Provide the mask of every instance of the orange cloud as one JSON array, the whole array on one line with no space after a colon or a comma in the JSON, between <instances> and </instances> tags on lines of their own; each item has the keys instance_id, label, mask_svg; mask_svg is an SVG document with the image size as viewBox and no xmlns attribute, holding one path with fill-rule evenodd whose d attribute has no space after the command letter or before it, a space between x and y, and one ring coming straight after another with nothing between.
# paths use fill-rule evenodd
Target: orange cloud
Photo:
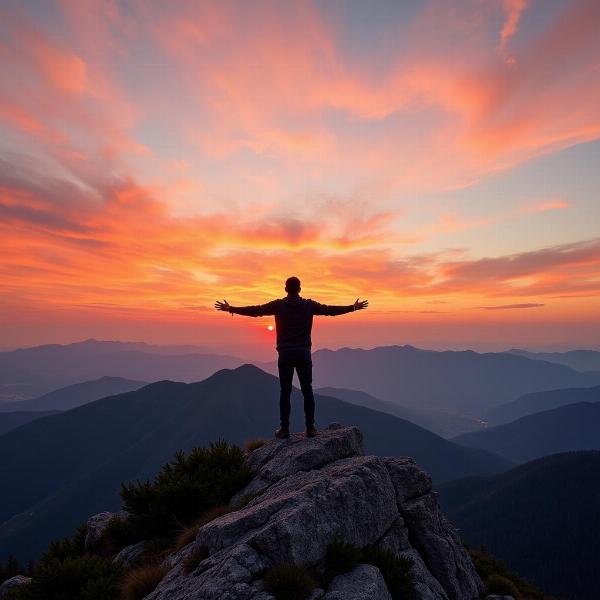
<instances>
[{"instance_id":1,"label":"orange cloud","mask_svg":"<svg viewBox=\"0 0 600 600\"><path fill-rule=\"evenodd\" d=\"M3 186L0 198L4 258L2 263L3 289L28 301L43 301L54 305L116 303L123 306L178 307L197 305L199 294L207 303L213 295L219 295L224 281L230 293L238 297L254 294L280 294L281 281L292 272L300 273L326 299L376 290L388 310L401 298L424 298L443 295L491 297L547 296L570 291L600 293L600 283L596 275L600 266L600 243L596 240L496 258L456 260L461 254L445 252L425 255L400 255L386 244L387 215L367 215L346 220L347 234L340 227L339 213L331 222L337 227L329 232L322 224L275 218L269 223L245 221L237 215L223 213L184 219L171 217L163 204L153 198L151 191L127 181L97 189L103 199L99 205L80 195L78 202L65 200L63 194L82 194L78 189L67 185L44 185L42 180L35 188L31 180L20 182L21 188ZM39 196L41 189L54 189L64 200L60 210L50 197Z\"/></svg>"},{"instance_id":2,"label":"orange cloud","mask_svg":"<svg viewBox=\"0 0 600 600\"><path fill-rule=\"evenodd\" d=\"M509 68L498 56L498 3L458 4L431 1L418 10L414 20L369 40L369 51L348 52L338 16L313 4L166 4L134 3L124 12L116 2L61 2L54 29L23 9L0 7L0 127L4 143L0 160L1 291L7 302L59 311L85 306L113 312L141 310L153 315L210 305L225 287L235 302L281 293L281 280L294 271L325 301L372 292L381 310L423 314L419 303L447 302L448 314L474 306L493 306L487 298L503 298L501 306L523 306L522 300L548 298L544 313L559 305L557 294L581 297L600 293L598 240L558 246L551 238L543 249L487 258L485 245L476 252L444 249L419 254L410 246L441 234L453 234L570 206L567 200L551 197L504 212L483 198L475 214L443 205L447 196L429 194L477 185L489 175L519 165L536 156L600 137L600 71L597 67L599 3L583 0L550 13L544 28L519 37L518 63ZM519 27L523 33L526 1L506 1L499 45L507 60ZM413 231L404 226L427 204L428 214L441 214L435 223ZM452 245L465 245L455 234Z\"/></svg>"}]
</instances>

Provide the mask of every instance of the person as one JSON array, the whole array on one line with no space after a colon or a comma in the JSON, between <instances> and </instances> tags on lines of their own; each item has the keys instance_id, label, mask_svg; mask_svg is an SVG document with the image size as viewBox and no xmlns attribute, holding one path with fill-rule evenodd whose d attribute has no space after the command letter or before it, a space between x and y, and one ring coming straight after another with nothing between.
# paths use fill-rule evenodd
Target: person
<instances>
[{"instance_id":1,"label":"person","mask_svg":"<svg viewBox=\"0 0 600 600\"><path fill-rule=\"evenodd\" d=\"M274 314L276 326L276 348L278 352L278 368L280 384L280 426L275 433L276 437L282 439L289 438L290 401L294 369L296 370L304 400L304 408L307 437L314 437L317 433L315 426L315 406L312 385L311 333L314 315L336 316L368 308L368 300L361 301L357 298L353 305L339 306L326 305L300 296L301 282L297 277L289 277L285 283L286 297L260 305L240 307L232 307L226 300L215 302L215 309L222 311L252 317L259 317Z\"/></svg>"}]
</instances>

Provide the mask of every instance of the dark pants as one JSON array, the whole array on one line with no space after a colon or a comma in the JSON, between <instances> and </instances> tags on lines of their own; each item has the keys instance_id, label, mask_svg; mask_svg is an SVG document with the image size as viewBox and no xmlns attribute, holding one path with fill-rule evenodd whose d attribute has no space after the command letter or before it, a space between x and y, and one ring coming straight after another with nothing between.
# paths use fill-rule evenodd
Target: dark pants
<instances>
[{"instance_id":1,"label":"dark pants","mask_svg":"<svg viewBox=\"0 0 600 600\"><path fill-rule=\"evenodd\" d=\"M280 418L282 427L289 427L289 420L291 407L290 402L294 369L296 370L304 400L304 407L306 426L314 426L314 417L315 405L312 387L312 362L310 349L306 348L293 348L279 350L278 366L280 383Z\"/></svg>"}]
</instances>

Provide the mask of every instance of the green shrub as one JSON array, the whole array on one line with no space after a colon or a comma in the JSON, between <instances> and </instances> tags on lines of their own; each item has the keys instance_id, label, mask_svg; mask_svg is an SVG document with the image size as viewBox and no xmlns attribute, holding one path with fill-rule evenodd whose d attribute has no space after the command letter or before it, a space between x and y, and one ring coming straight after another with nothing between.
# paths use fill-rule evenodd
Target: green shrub
<instances>
[{"instance_id":1,"label":"green shrub","mask_svg":"<svg viewBox=\"0 0 600 600\"><path fill-rule=\"evenodd\" d=\"M83 556L85 552L85 541L87 533L87 529L86 525L81 525L72 536L50 542L47 551L41 556L40 561L47 561L53 559L63 560L69 558L74 558Z\"/></svg>"},{"instance_id":2,"label":"green shrub","mask_svg":"<svg viewBox=\"0 0 600 600\"><path fill-rule=\"evenodd\" d=\"M52 542L33 567L31 584L17 588L5 597L12 600L64 600L75 598L82 600L109 600L118 597L118 580L122 573L119 566L113 564L111 560L85 551L85 540L87 529L84 525L78 528L73 536Z\"/></svg>"},{"instance_id":3,"label":"green shrub","mask_svg":"<svg viewBox=\"0 0 600 600\"><path fill-rule=\"evenodd\" d=\"M25 574L26 570L22 567L17 559L14 555L9 555L5 562L0 562L0 584L6 580L18 574Z\"/></svg>"},{"instance_id":4,"label":"green shrub","mask_svg":"<svg viewBox=\"0 0 600 600\"><path fill-rule=\"evenodd\" d=\"M27 584L19 587L15 587L9 590L2 596L2 600L34 600L32 594L31 589L31 585Z\"/></svg>"},{"instance_id":5,"label":"green shrub","mask_svg":"<svg viewBox=\"0 0 600 600\"><path fill-rule=\"evenodd\" d=\"M314 579L311 575L304 567L292 564L284 563L273 566L265 572L264 583L265 590L274 596L278 600L304 600L309 597L316 587L316 583Z\"/></svg>"},{"instance_id":6,"label":"green shrub","mask_svg":"<svg viewBox=\"0 0 600 600\"><path fill-rule=\"evenodd\" d=\"M167 572L167 569L158 564L151 564L133 569L126 573L121 582L121 600L139 600L154 591Z\"/></svg>"},{"instance_id":7,"label":"green shrub","mask_svg":"<svg viewBox=\"0 0 600 600\"><path fill-rule=\"evenodd\" d=\"M113 517L108 523L100 538L90 550L103 556L113 556L125 547L136 543L140 541L144 538L134 525L130 519L124 519L117 517Z\"/></svg>"},{"instance_id":8,"label":"green shrub","mask_svg":"<svg viewBox=\"0 0 600 600\"><path fill-rule=\"evenodd\" d=\"M504 596L512 596L515 600L519 600L521 596L515 584L509 579L501 575L495 574L488 577L488 578L485 582L488 594L494 594Z\"/></svg>"},{"instance_id":9,"label":"green shrub","mask_svg":"<svg viewBox=\"0 0 600 600\"><path fill-rule=\"evenodd\" d=\"M255 450L261 447L266 443L266 439L257 438L255 439L249 440L245 443L244 450L247 454L249 454Z\"/></svg>"},{"instance_id":10,"label":"green shrub","mask_svg":"<svg viewBox=\"0 0 600 600\"><path fill-rule=\"evenodd\" d=\"M103 577L97 577L94 579L90 579L84 587L79 598L82 600L110 600L118 598L119 578L117 573L112 573Z\"/></svg>"},{"instance_id":11,"label":"green shrub","mask_svg":"<svg viewBox=\"0 0 600 600\"><path fill-rule=\"evenodd\" d=\"M240 507L226 504L232 495L243 488L252 479L253 473L246 463L243 451L239 447L220 440L206 448L194 448L187 457L182 451L177 453L173 461L165 465L153 482L140 482L133 484L122 484L121 494L124 508L130 515L128 519L112 519L94 548L85 548L86 526L81 526L73 536L53 542L35 565L32 584L14 589L7 598L15 600L113 600L121 594L125 600L134 600L150 593L166 573L159 563L172 542L177 529L195 522L195 531L190 529L181 534L193 538L200 525ZM144 552L138 560L146 566L133 569L122 579L122 566L113 565L111 558L122 548L146 539ZM5 564L0 564L0 573L26 572L12 559ZM202 556L198 553L193 559L200 562Z\"/></svg>"},{"instance_id":12,"label":"green shrub","mask_svg":"<svg viewBox=\"0 0 600 600\"><path fill-rule=\"evenodd\" d=\"M188 574L195 570L199 564L209 556L209 552L206 547L202 546L194 549L183 562L183 569L184 573Z\"/></svg>"},{"instance_id":13,"label":"green shrub","mask_svg":"<svg viewBox=\"0 0 600 600\"><path fill-rule=\"evenodd\" d=\"M121 574L120 568L109 559L91 554L81 556L62 558L43 556L35 567L31 584L28 586L31 600L66 600L72 598L78 598L82 600L107 600L118 596L118 580Z\"/></svg>"},{"instance_id":14,"label":"green shrub","mask_svg":"<svg viewBox=\"0 0 600 600\"><path fill-rule=\"evenodd\" d=\"M66 600L72 598L83 600L105 600L118 597L117 581L121 574L120 568L108 559L85 552L86 525L81 525L73 536L51 542L47 550L34 565L31 574L33 578L31 584L14 589L5 598L15 600Z\"/></svg>"},{"instance_id":15,"label":"green shrub","mask_svg":"<svg viewBox=\"0 0 600 600\"><path fill-rule=\"evenodd\" d=\"M124 509L130 513L130 520L137 532L143 537L174 536L178 523L186 526L194 522L199 516L218 505L226 503L233 494L243 488L252 478L252 471L245 462L243 451L239 447L220 440L206 448L194 448L187 457L181 451L176 454L174 460L164 466L153 482L138 482L134 484L122 484L121 494Z\"/></svg>"}]
</instances>

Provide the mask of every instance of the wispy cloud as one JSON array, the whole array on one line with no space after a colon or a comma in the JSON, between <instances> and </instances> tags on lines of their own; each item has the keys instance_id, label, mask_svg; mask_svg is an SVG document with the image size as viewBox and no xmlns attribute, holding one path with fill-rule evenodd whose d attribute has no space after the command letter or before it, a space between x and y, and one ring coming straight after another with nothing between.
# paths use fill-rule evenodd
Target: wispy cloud
<instances>
[{"instance_id":1,"label":"wispy cloud","mask_svg":"<svg viewBox=\"0 0 600 600\"><path fill-rule=\"evenodd\" d=\"M522 213L530 214L534 214L563 209L569 208L572 206L570 202L562 199L555 199L553 200L548 200L540 201L524 206L521 210Z\"/></svg>"},{"instance_id":2,"label":"wispy cloud","mask_svg":"<svg viewBox=\"0 0 600 600\"><path fill-rule=\"evenodd\" d=\"M478 308L485 310L500 310L525 309L545 307L545 304L537 303L518 303L516 304L510 304L490 306L482 306Z\"/></svg>"},{"instance_id":3,"label":"wispy cloud","mask_svg":"<svg viewBox=\"0 0 600 600\"><path fill-rule=\"evenodd\" d=\"M509 64L515 64L516 60L508 51L508 44L510 39L517 33L520 19L528 3L528 0L503 0L502 2L505 15L505 20L500 33L500 49L505 61Z\"/></svg>"}]
</instances>

